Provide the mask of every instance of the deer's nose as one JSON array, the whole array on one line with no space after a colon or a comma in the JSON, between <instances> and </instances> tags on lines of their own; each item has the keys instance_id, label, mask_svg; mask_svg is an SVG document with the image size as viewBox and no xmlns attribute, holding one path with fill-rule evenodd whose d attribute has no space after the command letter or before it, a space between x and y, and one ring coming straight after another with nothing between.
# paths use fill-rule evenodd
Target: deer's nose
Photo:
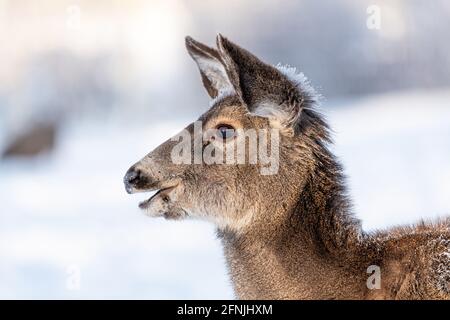
<instances>
[{"instance_id":1,"label":"deer's nose","mask_svg":"<svg viewBox=\"0 0 450 320\"><path fill-rule=\"evenodd\" d=\"M141 186L146 183L147 180L142 171L132 166L126 173L124 177L124 183L126 191L130 194L132 193Z\"/></svg>"}]
</instances>

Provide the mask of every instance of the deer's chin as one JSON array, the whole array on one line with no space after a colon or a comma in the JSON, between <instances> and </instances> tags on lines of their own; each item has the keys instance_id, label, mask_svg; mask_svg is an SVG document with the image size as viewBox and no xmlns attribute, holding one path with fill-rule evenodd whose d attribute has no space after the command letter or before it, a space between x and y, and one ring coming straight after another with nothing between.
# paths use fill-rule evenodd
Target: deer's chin
<instances>
[{"instance_id":1,"label":"deer's chin","mask_svg":"<svg viewBox=\"0 0 450 320\"><path fill-rule=\"evenodd\" d=\"M147 209L143 211L148 217L155 218L164 218L167 220L179 220L183 219L187 217L187 214L182 210L172 210L163 212L155 211L154 211L150 209Z\"/></svg>"}]
</instances>

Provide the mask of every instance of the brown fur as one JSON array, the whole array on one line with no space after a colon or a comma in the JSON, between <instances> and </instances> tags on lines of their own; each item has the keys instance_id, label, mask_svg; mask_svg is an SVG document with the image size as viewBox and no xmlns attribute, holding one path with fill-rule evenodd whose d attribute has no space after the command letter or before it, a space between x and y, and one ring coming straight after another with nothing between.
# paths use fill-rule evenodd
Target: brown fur
<instances>
[{"instance_id":1,"label":"brown fur","mask_svg":"<svg viewBox=\"0 0 450 320\"><path fill-rule=\"evenodd\" d=\"M362 231L358 220L353 217L351 205L347 195L341 166L328 149L330 139L327 125L314 108L316 97L306 82L296 82L275 68L262 62L252 54L219 35L217 42L218 50L203 45L190 38L185 39L188 51L197 63L207 92L215 99L211 109L201 116L204 129L216 127L219 123L231 124L236 128L281 128L279 171L274 175L261 175L258 169L260 165L218 165L194 164L174 165L169 154L177 142L168 140L131 168L125 177L128 192L163 189L143 206L151 216L162 216L173 219L192 217L207 219L217 225L237 297L244 299L450 299L450 223L449 219L433 224L421 223L411 227L395 228L388 231L369 234ZM381 273L381 289L367 288L367 268L372 265L380 266ZM194 135L205 145L212 143ZM194 134L193 124L186 128Z\"/></svg>"}]
</instances>

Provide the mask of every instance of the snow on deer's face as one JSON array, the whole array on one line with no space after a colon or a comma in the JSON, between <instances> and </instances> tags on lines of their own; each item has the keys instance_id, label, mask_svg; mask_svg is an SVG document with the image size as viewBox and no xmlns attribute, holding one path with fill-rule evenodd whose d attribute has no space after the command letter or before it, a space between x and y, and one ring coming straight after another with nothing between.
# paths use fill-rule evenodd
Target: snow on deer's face
<instances>
[{"instance_id":1,"label":"snow on deer's face","mask_svg":"<svg viewBox=\"0 0 450 320\"><path fill-rule=\"evenodd\" d=\"M306 83L297 83L278 69L265 64L248 52L219 35L217 40L218 50L210 48L187 37L186 44L189 53L198 65L204 85L212 100L210 109L198 119L172 138L162 144L129 169L124 179L128 193L152 191L158 191L153 196L139 205L151 216L163 216L170 219L190 217L200 217L212 221L222 228L240 229L252 221L255 208L262 205L274 194L281 193L289 189L287 185L291 179L297 179L296 175L286 175L281 166L288 166L291 162L289 158L294 145L301 146L301 137L296 133L302 109L308 103L314 102L314 97Z\"/></svg>"}]
</instances>

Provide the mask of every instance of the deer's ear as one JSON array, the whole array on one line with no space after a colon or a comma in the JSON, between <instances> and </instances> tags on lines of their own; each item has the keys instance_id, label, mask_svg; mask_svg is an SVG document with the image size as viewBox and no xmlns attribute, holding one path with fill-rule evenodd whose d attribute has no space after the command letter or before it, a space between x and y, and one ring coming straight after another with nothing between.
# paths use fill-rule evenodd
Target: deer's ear
<instances>
[{"instance_id":1,"label":"deer's ear","mask_svg":"<svg viewBox=\"0 0 450 320\"><path fill-rule=\"evenodd\" d=\"M225 67L217 50L209 47L197 41L190 37L186 37L185 40L187 50L198 66L204 86L211 98L215 98L219 95L228 92L234 91L234 88L229 80Z\"/></svg>"},{"instance_id":2,"label":"deer's ear","mask_svg":"<svg viewBox=\"0 0 450 320\"><path fill-rule=\"evenodd\" d=\"M302 86L294 79L289 77L279 69L263 62L246 50L233 43L219 34L217 37L217 46L222 60L235 91L241 98L251 112L256 115L266 117L278 123L287 128L292 128L299 118L306 99L310 98L307 92L302 90Z\"/></svg>"}]
</instances>

